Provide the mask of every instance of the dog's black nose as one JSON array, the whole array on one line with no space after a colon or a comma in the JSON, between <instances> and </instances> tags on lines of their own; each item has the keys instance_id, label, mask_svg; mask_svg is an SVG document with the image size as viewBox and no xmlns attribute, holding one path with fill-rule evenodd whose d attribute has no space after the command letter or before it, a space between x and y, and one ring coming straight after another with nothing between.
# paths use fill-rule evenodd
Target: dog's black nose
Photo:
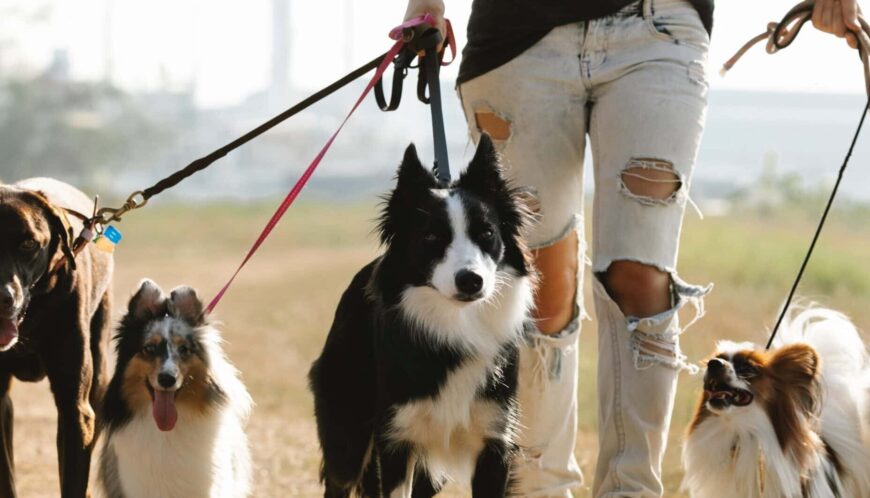
<instances>
[{"instance_id":1,"label":"dog's black nose","mask_svg":"<svg viewBox=\"0 0 870 498\"><path fill-rule=\"evenodd\" d=\"M724 363L720 359L714 358L709 360L707 364L707 368L708 372L712 373L716 373L721 372L724 368Z\"/></svg>"},{"instance_id":2,"label":"dog's black nose","mask_svg":"<svg viewBox=\"0 0 870 498\"><path fill-rule=\"evenodd\" d=\"M163 388L167 389L175 386L176 382L176 378L174 375L166 373L160 373L158 376L158 384Z\"/></svg>"},{"instance_id":3,"label":"dog's black nose","mask_svg":"<svg viewBox=\"0 0 870 498\"><path fill-rule=\"evenodd\" d=\"M480 292L483 286L483 278L475 272L468 270L460 270L455 277L455 282L457 289L460 293L468 296L472 296Z\"/></svg>"}]
</instances>

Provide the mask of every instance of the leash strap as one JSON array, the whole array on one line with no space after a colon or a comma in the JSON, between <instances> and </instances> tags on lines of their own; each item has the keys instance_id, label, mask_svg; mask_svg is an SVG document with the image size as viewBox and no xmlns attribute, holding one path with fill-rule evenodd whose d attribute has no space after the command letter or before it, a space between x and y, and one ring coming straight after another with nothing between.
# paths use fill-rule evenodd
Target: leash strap
<instances>
[{"instance_id":1,"label":"leash strap","mask_svg":"<svg viewBox=\"0 0 870 498\"><path fill-rule=\"evenodd\" d=\"M200 171L208 167L231 152L330 95L354 81L373 69L377 68L388 56L390 52L382 54L356 69L290 108L284 111L240 137L208 154L193 161L182 169L159 181L151 187L133 193L121 208L101 208L94 219L100 223L106 224L112 221L120 221L123 214L129 211L143 207L149 199L171 188Z\"/></svg>"},{"instance_id":2,"label":"leash strap","mask_svg":"<svg viewBox=\"0 0 870 498\"><path fill-rule=\"evenodd\" d=\"M859 13L858 20L862 30L854 33L858 41L858 53L863 65L865 84L868 99L846 155L839 170L837 178L807 252L768 340L765 349L770 349L793 300L820 236L842 181L846 169L870 108L870 36L870 25ZM804 25L811 20L815 4L815 0L805 0L789 10L779 23L773 22L768 24L766 31L754 37L741 47L723 66L722 71L723 76L752 47L763 40L767 40L767 52L772 54L791 45Z\"/></svg>"},{"instance_id":3,"label":"leash strap","mask_svg":"<svg viewBox=\"0 0 870 498\"><path fill-rule=\"evenodd\" d=\"M769 339L765 349L770 349L795 295L800 282L807 267L830 211L857 141L861 131L870 106L870 97L866 103L858 125L853 136L850 146L838 173L838 176L826 205L807 252L778 318Z\"/></svg>"},{"instance_id":4,"label":"leash strap","mask_svg":"<svg viewBox=\"0 0 870 498\"><path fill-rule=\"evenodd\" d=\"M423 60L426 75L425 80L429 90L429 102L431 114L435 160L434 165L435 174L439 181L445 184L449 184L451 179L442 104L440 86L440 60L435 50L427 50Z\"/></svg>"},{"instance_id":5,"label":"leash strap","mask_svg":"<svg viewBox=\"0 0 870 498\"><path fill-rule=\"evenodd\" d=\"M392 47L385 55L381 57L375 73L341 124L331 136L278 207L250 249L237 269L208 305L204 313L208 314L213 311L240 272L268 237L302 190L344 126L369 93L381 79L387 68L402 50L405 44L403 39L391 36L397 30L393 30L390 36L396 40ZM413 19L402 25L399 29L409 28L425 23L432 24L431 16L427 15Z\"/></svg>"},{"instance_id":6,"label":"leash strap","mask_svg":"<svg viewBox=\"0 0 870 498\"><path fill-rule=\"evenodd\" d=\"M402 39L405 43L405 49L395 58L390 103L386 101L381 81L375 87L375 97L381 110L387 112L396 110L400 105L404 80L414 59L419 56L420 60L417 88L417 96L420 101L430 106L433 134L435 161L433 170L440 183L449 184L451 178L441 95L440 82L440 67L452 63L456 55L455 39L450 21L446 21L446 44L451 52L451 60L444 62L444 51L438 51L437 47L445 41L442 37L440 31L434 28L434 19L427 13L423 18L423 23L416 25L404 24L392 30L390 36L395 39Z\"/></svg>"}]
</instances>

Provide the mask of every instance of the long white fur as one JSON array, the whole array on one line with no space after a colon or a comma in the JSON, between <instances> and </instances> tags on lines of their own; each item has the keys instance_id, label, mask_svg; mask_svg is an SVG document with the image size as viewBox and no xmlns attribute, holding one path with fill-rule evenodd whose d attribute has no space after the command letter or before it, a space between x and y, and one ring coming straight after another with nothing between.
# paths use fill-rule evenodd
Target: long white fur
<instances>
[{"instance_id":1,"label":"long white fur","mask_svg":"<svg viewBox=\"0 0 870 498\"><path fill-rule=\"evenodd\" d=\"M683 487L694 498L737 496L748 498L836 498L827 483L825 472L836 475L822 455L823 446L819 437L805 443L817 447L806 496L802 493L800 470L792 455L783 454L767 413L754 403L746 408L734 407L707 418L689 435L683 450L684 478ZM774 346L779 347L796 343L807 343L819 353L821 360L821 384L823 392L820 435L838 456L846 477L842 483L845 497L870 497L870 451L866 421L867 391L858 380L868 376L868 359L865 347L856 328L844 315L828 309L812 307L794 314L783 323ZM752 349L748 344L721 343L720 350Z\"/></svg>"},{"instance_id":2,"label":"long white fur","mask_svg":"<svg viewBox=\"0 0 870 498\"><path fill-rule=\"evenodd\" d=\"M247 439L244 428L250 415L252 400L240 378L238 372L227 360L220 346L220 339L216 330L207 326L197 330L208 357L210 373L225 394L228 402L224 405L202 413L192 412L183 405L178 405L178 420L174 430L167 432L158 431L149 409L135 414L131 421L120 429L107 435L103 451L112 450L117 456L118 472L126 498L242 498L250 493L251 465Z\"/></svg>"},{"instance_id":3,"label":"long white fur","mask_svg":"<svg viewBox=\"0 0 870 498\"><path fill-rule=\"evenodd\" d=\"M421 340L454 348L468 356L465 362L450 374L436 398L409 403L396 410L390 434L397 439L415 442L427 449L424 464L432 477L438 480L450 480L466 484L470 483L477 455L482 447L483 440L500 434L499 427L510 414L505 414L493 403L477 400L477 393L491 372L496 358L504 346L520 339L524 323L533 304L533 287L529 277L520 277L511 269L497 270L495 262L470 240L465 232L464 210L456 197L447 197L454 238L440 266L443 273L451 276L464 267L472 269L484 277L484 298L467 304L451 298L456 290L423 287L411 287L403 292L400 308L405 316L426 334ZM412 489L408 481L403 489Z\"/></svg>"}]
</instances>

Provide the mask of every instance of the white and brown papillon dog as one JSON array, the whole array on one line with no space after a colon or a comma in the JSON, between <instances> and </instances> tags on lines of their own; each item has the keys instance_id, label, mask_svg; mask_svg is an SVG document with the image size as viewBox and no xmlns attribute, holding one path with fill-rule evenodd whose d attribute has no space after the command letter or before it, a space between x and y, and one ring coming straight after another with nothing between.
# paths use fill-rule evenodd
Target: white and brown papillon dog
<instances>
[{"instance_id":1,"label":"white and brown papillon dog","mask_svg":"<svg viewBox=\"0 0 870 498\"><path fill-rule=\"evenodd\" d=\"M167 297L155 283L145 279L131 300L116 337L117 364L103 406L104 439L98 469L98 487L104 496L112 498L236 498L249 494L251 466L247 438L244 429L251 410L252 401L236 370L224 356L218 331L204 316L202 302L191 287L177 287Z\"/></svg>"},{"instance_id":2,"label":"white and brown papillon dog","mask_svg":"<svg viewBox=\"0 0 870 498\"><path fill-rule=\"evenodd\" d=\"M683 454L685 473L683 485L693 498L870 498L870 449L868 359L866 349L856 328L844 315L824 308L810 307L793 313L783 323L773 349L766 352L749 343L720 342L716 354L708 360L704 380L704 392L688 432Z\"/></svg>"},{"instance_id":3,"label":"white and brown papillon dog","mask_svg":"<svg viewBox=\"0 0 870 498\"><path fill-rule=\"evenodd\" d=\"M520 234L528 215L518 192L503 178L495 148L484 134L466 171L453 184L440 183L421 163L413 146L408 148L397 175L397 185L387 199L379 226L385 252L356 274L339 303L322 353L309 373L323 458L321 473L327 498L366 497L433 497L448 480L471 487L473 496L504 497L510 486L515 429L518 347L533 299L533 273Z\"/></svg>"}]
</instances>

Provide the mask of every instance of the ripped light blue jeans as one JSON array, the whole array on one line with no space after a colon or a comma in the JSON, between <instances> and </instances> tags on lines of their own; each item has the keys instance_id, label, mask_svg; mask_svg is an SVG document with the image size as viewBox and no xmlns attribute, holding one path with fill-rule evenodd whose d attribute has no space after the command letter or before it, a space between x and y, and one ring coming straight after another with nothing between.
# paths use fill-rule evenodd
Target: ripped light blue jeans
<instances>
[{"instance_id":1,"label":"ripped light blue jeans","mask_svg":"<svg viewBox=\"0 0 870 498\"><path fill-rule=\"evenodd\" d=\"M700 316L703 296L710 288L687 285L676 274L679 238L694 164L704 125L707 93L706 62L709 38L697 13L686 0L639 0L610 17L558 27L527 51L501 67L461 85L459 91L473 137L480 136L479 114L495 115L508 132L495 138L513 182L536 190L542 219L527 235L531 248L553 245L575 229L582 234L584 153L588 138L591 145L595 187L592 221L592 273L603 274L614 261L625 260L651 265L671 275L673 308L653 317L625 317L597 279L593 279L595 306L599 323L598 415L600 448L593 488L594 497L657 497L662 496L661 470L679 371L691 369L680 350L677 311L687 303L694 304ZM523 473L525 495L571 496L567 489L577 483L572 451L575 428L537 443L539 452L558 451L563 462L539 457L537 473ZM663 198L640 195L629 189L627 177L651 168L672 173L674 194ZM576 427L576 395L567 385L566 398L538 411L565 411L566 428ZM527 420L529 433L543 433ZM560 374L577 376L575 360L572 371Z\"/></svg>"}]
</instances>

